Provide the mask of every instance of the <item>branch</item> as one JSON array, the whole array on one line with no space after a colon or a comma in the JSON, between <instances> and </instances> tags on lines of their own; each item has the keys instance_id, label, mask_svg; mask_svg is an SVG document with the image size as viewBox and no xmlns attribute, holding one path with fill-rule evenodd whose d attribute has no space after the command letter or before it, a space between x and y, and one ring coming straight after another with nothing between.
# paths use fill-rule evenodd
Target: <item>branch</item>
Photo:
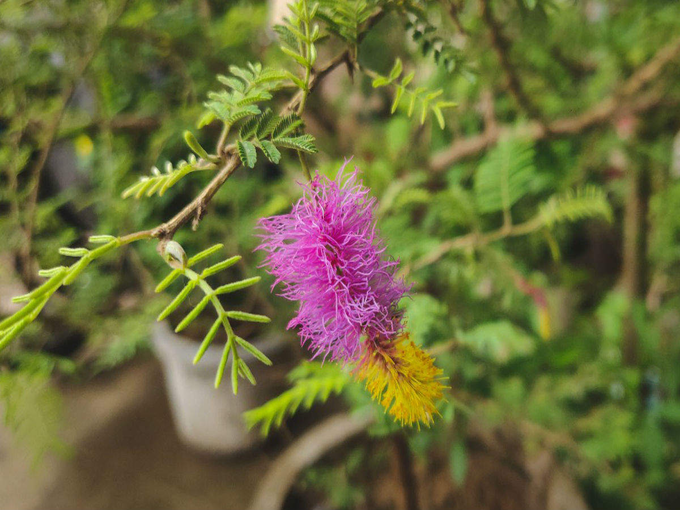
<instances>
[{"instance_id":1,"label":"branch","mask_svg":"<svg viewBox=\"0 0 680 510\"><path fill-rule=\"evenodd\" d=\"M164 223L152 229L138 232L122 237L122 241L157 238L163 240L168 240L172 238L177 230L191 219L195 218L193 226L196 227L198 222L205 213L206 207L215 194L240 165L240 159L232 146L228 146L222 151L220 145L225 142L221 140L218 144L218 153L222 158L222 165L221 169L197 197L172 218ZM312 72L309 83L309 94L313 91L323 79L335 69L350 58L350 50L345 50L331 60L324 66L317 71ZM368 19L362 32L359 37L359 41L363 40L367 32L384 17L385 11L379 10ZM285 112L295 111L303 99L303 92L299 91L289 102L283 110ZM162 246L158 246L161 251Z\"/></svg>"},{"instance_id":2,"label":"branch","mask_svg":"<svg viewBox=\"0 0 680 510\"><path fill-rule=\"evenodd\" d=\"M518 128L507 126L501 127L495 132L485 132L478 135L459 140L433 156L429 168L435 172L444 171L458 161L474 156L492 146L505 134L512 132L518 136L537 141L545 138L548 134L564 136L578 134L596 126L610 122L623 112L638 113L654 108L662 101L663 95L658 91L653 91L635 99L630 99L646 86L656 80L666 66L680 56L680 38L659 50L649 62L637 70L621 87L618 92L596 104L588 110L579 114L549 122L547 133L538 122L534 121Z\"/></svg>"},{"instance_id":3,"label":"branch","mask_svg":"<svg viewBox=\"0 0 680 510\"><path fill-rule=\"evenodd\" d=\"M432 250L426 255L417 260L412 267L415 269L419 269L435 262L450 251L463 249L473 247L483 246L488 244L505 238L522 236L537 231L545 225L540 215L526 222L514 225L504 225L498 229L487 233L478 233L474 232L469 234L453 238L443 242L436 248Z\"/></svg>"}]
</instances>

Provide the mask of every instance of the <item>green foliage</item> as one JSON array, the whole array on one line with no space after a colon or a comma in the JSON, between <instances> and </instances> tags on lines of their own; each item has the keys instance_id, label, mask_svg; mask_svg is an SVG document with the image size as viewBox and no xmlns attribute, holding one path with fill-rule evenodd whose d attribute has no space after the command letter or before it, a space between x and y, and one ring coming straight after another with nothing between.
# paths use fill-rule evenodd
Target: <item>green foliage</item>
<instances>
[{"instance_id":1,"label":"green foliage","mask_svg":"<svg viewBox=\"0 0 680 510\"><path fill-rule=\"evenodd\" d=\"M544 223L547 227L551 227L558 223L567 221L572 222L585 218L600 217L611 223L613 216L610 205L604 192L596 186L589 185L575 190L569 190L565 193L551 197L548 201L540 205L539 209L539 213Z\"/></svg>"},{"instance_id":2,"label":"green foliage","mask_svg":"<svg viewBox=\"0 0 680 510\"><path fill-rule=\"evenodd\" d=\"M257 160L257 153L256 148L260 150L270 162L277 164L280 160L281 154L279 148L293 149L305 153L317 153L313 135L300 133L304 125L298 115L293 113L282 117L274 114L268 109L260 115L252 117L241 126L237 143L237 151L244 166L253 168Z\"/></svg>"},{"instance_id":3,"label":"green foliage","mask_svg":"<svg viewBox=\"0 0 680 510\"><path fill-rule=\"evenodd\" d=\"M360 27L367 21L371 14L374 2L370 2L366 0L321 0L319 3L320 7L317 13L317 17L324 22L328 30L354 48L358 43L360 31Z\"/></svg>"},{"instance_id":4,"label":"green foliage","mask_svg":"<svg viewBox=\"0 0 680 510\"><path fill-rule=\"evenodd\" d=\"M63 412L60 393L50 382L50 371L29 369L31 370L7 371L0 372L0 401L4 410L4 425L11 430L16 441L30 452L34 467L46 453L68 454L69 448L59 436L63 422Z\"/></svg>"},{"instance_id":5,"label":"green foliage","mask_svg":"<svg viewBox=\"0 0 680 510\"><path fill-rule=\"evenodd\" d=\"M163 174L155 165L152 169L152 176L142 176L138 182L125 189L121 195L123 199L133 196L138 199L144 196L150 197L156 194L161 197L168 189L174 185L185 176L196 171L213 170L216 168L215 164L202 159L198 160L195 155L191 154L186 160L181 160L174 166L168 161L165 166L165 171Z\"/></svg>"},{"instance_id":6,"label":"green foliage","mask_svg":"<svg viewBox=\"0 0 680 510\"><path fill-rule=\"evenodd\" d=\"M319 402L323 403L333 394L339 394L349 381L348 377L337 365L330 363L306 362L293 369L287 378L294 386L259 407L246 412L244 417L249 428L259 425L262 435L268 435L272 427L280 427L285 417L295 414L299 408L308 409L315 403Z\"/></svg>"},{"instance_id":7,"label":"green foliage","mask_svg":"<svg viewBox=\"0 0 680 510\"><path fill-rule=\"evenodd\" d=\"M467 347L475 354L495 363L506 363L513 358L530 355L535 350L536 340L524 331L507 321L502 320L480 324L471 329L460 334L458 338L459 342Z\"/></svg>"},{"instance_id":8,"label":"green foliage","mask_svg":"<svg viewBox=\"0 0 680 510\"><path fill-rule=\"evenodd\" d=\"M297 159L281 157L284 148L303 150L317 144L327 152L308 166L330 176L351 153L378 204L378 226L388 240L386 254L401 258L400 270L414 286L413 301L404 300L409 333L436 354L457 398L460 392L477 424L508 424L519 432L527 450L549 448L577 479L591 508L663 508L676 499L680 421L678 360L680 247L680 190L677 169L678 58L662 63L654 55L673 55L680 17L679 2L617 2L615 8L542 0L490 3L520 86L552 130L543 133L540 121L516 100L491 38L492 32L473 2L356 0L295 2L288 23L277 28L284 50L266 48L267 2L212 2L207 16L204 2L143 0L138 2L34 2L0 1L0 105L0 229L3 267L55 267L60 271L59 246L80 246L88 232L132 232L161 224L196 196L201 179L189 179L159 202L120 203L119 193L136 180L131 195L158 194L166 182L214 162L211 153L241 154L253 171L235 173L213 198L197 230L181 229L174 235L191 254L222 239L230 252L244 254L244 263L229 268L230 283L217 263L209 287L235 291L259 262L253 228L259 217L286 212L300 193L290 176L299 170ZM154 280L166 267L151 241L116 251L69 286L55 284L70 301L54 299L47 318L30 321L41 300L29 300L2 336L27 318L23 341L2 352L0 392L12 401L11 424L27 445L55 445L57 400L45 374L65 363L33 349L64 335L86 339L70 366L82 371L81 353L95 370L112 367L147 348L149 320L168 301L149 299ZM354 453L306 478L308 487L325 491L332 506L362 505L355 477L366 491L385 466L374 471L363 444L357 474L346 466L357 462ZM466 417L447 404L433 427L409 438L426 461L434 448L447 454L453 480L461 480L467 467L465 451ZM347 68L394 87L395 109L443 121L431 106L448 97L463 105L441 130L418 129L403 115L385 119L365 88L338 78ZM342 54L322 100L306 102L317 140L308 138L298 117L286 117L274 131L273 93L280 90L302 112L314 73ZM36 162L55 149L76 154L72 166L81 182L68 191L53 189L59 170L51 159L42 172L34 214L31 204L36 182ZM641 247L634 259L641 271L638 296L616 291L629 264L620 265L622 244ZM284 328L295 307L253 285L247 292L255 304L277 309L275 328ZM497 147L493 129L528 132L535 144L523 154L517 147ZM198 118L205 130L195 136L202 141L223 129L217 149L205 150L193 135L184 137L196 161L178 135ZM139 168L182 159L161 182L137 181ZM210 98L205 116L200 101L213 86L216 71L234 63L241 70L223 78L226 90ZM373 404L361 386L346 383L341 391L351 411ZM530 334L538 310L549 312L553 333L546 343ZM370 447L383 451L383 438L399 429L380 413ZM639 204L644 228L630 229L610 210L631 211ZM395 78L374 76L369 69L388 69L396 55L402 64ZM627 80L645 66L645 89L634 91ZM224 311L229 320L266 320L248 311ZM383 9L387 12L377 29L362 37L367 21ZM572 222L592 218L612 220L584 230ZM201 263L176 250L171 263ZM294 72L272 71L270 83L255 74L284 67ZM422 99L442 89L424 112ZM260 154L276 165L254 165ZM84 258L87 252L74 248L68 254Z\"/></svg>"},{"instance_id":9,"label":"green foliage","mask_svg":"<svg viewBox=\"0 0 680 510\"><path fill-rule=\"evenodd\" d=\"M247 117L261 113L257 104L272 99L271 91L278 89L287 78L286 72L265 68L259 63L248 63L247 67L229 66L230 76L218 75L218 79L229 90L208 93L209 101L203 103L208 111L199 122L199 127L206 125L216 118L222 120L227 126L231 126L238 121Z\"/></svg>"},{"instance_id":10,"label":"green foliage","mask_svg":"<svg viewBox=\"0 0 680 510\"><path fill-rule=\"evenodd\" d=\"M102 245L92 251L85 248L70 248L64 247L59 249L59 253L64 256L75 257L78 261L69 266L61 266L39 271L40 276L48 278L44 283L29 293L11 298L14 303L26 303L20 310L0 322L0 352L4 349L31 323L35 320L51 296L63 286L71 285L75 280L87 267L93 261L103 256L121 245L120 239L109 235L90 236L89 242Z\"/></svg>"},{"instance_id":11,"label":"green foliage","mask_svg":"<svg viewBox=\"0 0 680 510\"><path fill-rule=\"evenodd\" d=\"M531 143L511 138L504 138L486 155L475 174L474 191L478 210L483 213L489 213L499 211L509 211L514 204L531 190L532 181L536 178L536 169L534 163L534 149Z\"/></svg>"},{"instance_id":12,"label":"green foliage","mask_svg":"<svg viewBox=\"0 0 680 510\"><path fill-rule=\"evenodd\" d=\"M235 334L229 319L253 322L266 323L270 321L266 316L236 311L226 311L219 299L220 295L237 291L253 285L260 281L260 277L253 277L213 288L205 279L235 265L242 257L235 256L210 266L198 273L189 268L222 249L222 244L215 245L195 255L187 260L178 244L170 241L164 250L171 266L176 267L156 286L156 292L161 292L182 275L188 280L182 289L157 317L158 321L164 320L184 302L194 289L198 288L206 295L184 318L175 328L175 332L180 332L195 320L210 303L214 309L217 316L201 344L194 359L194 364L198 363L221 329L226 332L226 341L215 379L215 388L219 387L223 377L225 368L230 356L232 361L231 383L234 394L238 392L238 376L243 377L256 384L251 372L241 357L238 348L242 348L264 364L271 365L270 359L250 343Z\"/></svg>"},{"instance_id":13,"label":"green foliage","mask_svg":"<svg viewBox=\"0 0 680 510\"><path fill-rule=\"evenodd\" d=\"M467 66L461 65L465 63L463 54L461 50L452 44L452 37L445 38L440 35L438 29L419 10L413 9L406 14L406 21L405 25L406 29L410 31L412 39L419 47L422 55L431 57L439 68L446 70L449 74L459 69L465 72L467 76L472 76Z\"/></svg>"},{"instance_id":14,"label":"green foliage","mask_svg":"<svg viewBox=\"0 0 680 510\"><path fill-rule=\"evenodd\" d=\"M306 95L309 90L309 82L311 75L311 70L317 59L317 48L315 43L321 38L320 27L313 22L319 11L319 3L310 4L307 0L294 0L287 5L292 14L285 19L285 25L278 25L274 28L279 35L281 44L280 48L283 53L294 60L303 69L303 76L299 77L290 72L286 72L286 76Z\"/></svg>"},{"instance_id":15,"label":"green foliage","mask_svg":"<svg viewBox=\"0 0 680 510\"><path fill-rule=\"evenodd\" d=\"M391 109L391 113L395 112L401 103L402 99L408 98L407 114L409 118L417 111L419 111L421 126L425 122L428 112L431 112L435 117L441 129L445 128L445 122L442 109L458 106L455 102L443 100L437 100L443 93L443 89L439 89L431 91L424 87L407 88L415 76L415 71L408 73L399 82L398 80L403 71L403 65L401 59L397 58L393 67L388 76L377 75L373 80L372 85L375 88L391 85L395 87L395 94Z\"/></svg>"}]
</instances>

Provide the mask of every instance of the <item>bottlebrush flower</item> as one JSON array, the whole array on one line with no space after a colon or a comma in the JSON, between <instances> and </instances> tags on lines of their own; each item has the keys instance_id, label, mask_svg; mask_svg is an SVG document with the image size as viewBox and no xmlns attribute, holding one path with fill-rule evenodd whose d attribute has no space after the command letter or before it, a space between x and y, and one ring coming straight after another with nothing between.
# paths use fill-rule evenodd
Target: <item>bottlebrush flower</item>
<instances>
[{"instance_id":1,"label":"bottlebrush flower","mask_svg":"<svg viewBox=\"0 0 680 510\"><path fill-rule=\"evenodd\" d=\"M442 370L435 366L433 358L413 343L405 333L393 341L377 339L366 343L364 352L355 371L355 376L359 382L364 381L373 399L378 401L402 426L417 424L419 429L421 422L428 426L433 422L434 415L439 414L434 404L442 398L445 387L442 383Z\"/></svg>"},{"instance_id":2,"label":"bottlebrush flower","mask_svg":"<svg viewBox=\"0 0 680 510\"><path fill-rule=\"evenodd\" d=\"M375 199L369 197L369 190L359 182L356 169L347 175L344 171L347 161L334 181L318 174L309 185L304 186L304 195L293 207L291 213L262 219L258 225L264 230L263 240L258 249L267 252L264 264L276 278L273 288L282 283L281 297L300 302L296 317L289 322L288 329L298 327L302 343L319 355L330 355L333 360L354 361L360 356L362 338L395 338L402 330L401 312L397 308L397 304L407 290L403 282L394 278L397 261L387 260L384 254L385 246L377 234L373 214Z\"/></svg>"}]
</instances>

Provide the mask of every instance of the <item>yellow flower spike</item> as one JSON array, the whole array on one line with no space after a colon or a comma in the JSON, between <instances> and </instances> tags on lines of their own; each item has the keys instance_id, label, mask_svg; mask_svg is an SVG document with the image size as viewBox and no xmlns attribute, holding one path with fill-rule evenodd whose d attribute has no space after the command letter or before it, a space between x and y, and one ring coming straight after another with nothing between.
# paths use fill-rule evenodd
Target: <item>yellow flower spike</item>
<instances>
[{"instance_id":1,"label":"yellow flower spike","mask_svg":"<svg viewBox=\"0 0 680 510\"><path fill-rule=\"evenodd\" d=\"M365 351L354 374L359 383L365 381L366 387L373 399L379 401L388 413L402 425L415 425L419 428L421 422L427 426L433 423L434 416L439 414L435 404L443 397L443 391L447 388L442 383L442 370L435 366L433 358L413 343L406 333L392 342L367 342L364 347Z\"/></svg>"}]
</instances>

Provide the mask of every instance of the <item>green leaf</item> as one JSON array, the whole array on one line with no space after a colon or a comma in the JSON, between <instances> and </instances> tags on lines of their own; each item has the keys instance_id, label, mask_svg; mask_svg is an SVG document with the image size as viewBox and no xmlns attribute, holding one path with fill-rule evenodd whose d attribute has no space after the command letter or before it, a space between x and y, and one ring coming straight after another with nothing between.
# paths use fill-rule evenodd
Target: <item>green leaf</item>
<instances>
[{"instance_id":1,"label":"green leaf","mask_svg":"<svg viewBox=\"0 0 680 510\"><path fill-rule=\"evenodd\" d=\"M267 366L272 366L272 361L263 353L252 344L241 338L237 336L236 339L237 344L250 353L257 359Z\"/></svg>"},{"instance_id":2,"label":"green leaf","mask_svg":"<svg viewBox=\"0 0 680 510\"><path fill-rule=\"evenodd\" d=\"M189 258L186 264L188 268L194 265L205 258L206 258L221 250L224 246L221 242L208 248Z\"/></svg>"},{"instance_id":3,"label":"green leaf","mask_svg":"<svg viewBox=\"0 0 680 510\"><path fill-rule=\"evenodd\" d=\"M401 82L402 87L406 87L413 79L415 75L415 71L413 71L404 76L404 77Z\"/></svg>"},{"instance_id":4,"label":"green leaf","mask_svg":"<svg viewBox=\"0 0 680 510\"><path fill-rule=\"evenodd\" d=\"M255 146L251 142L243 140L239 140L237 143L237 148L239 156L244 166L251 168L253 168L256 162L257 156Z\"/></svg>"},{"instance_id":5,"label":"green leaf","mask_svg":"<svg viewBox=\"0 0 680 510\"><path fill-rule=\"evenodd\" d=\"M394 65L389 74L389 81L391 82L393 81L401 75L403 67L402 62L400 58L397 58Z\"/></svg>"},{"instance_id":6,"label":"green leaf","mask_svg":"<svg viewBox=\"0 0 680 510\"><path fill-rule=\"evenodd\" d=\"M437 106L435 106L431 108L438 122L441 129L444 129L445 125L445 121L442 113L440 108Z\"/></svg>"},{"instance_id":7,"label":"green leaf","mask_svg":"<svg viewBox=\"0 0 680 510\"><path fill-rule=\"evenodd\" d=\"M231 351L231 339L229 339L225 345L223 349L222 355L219 363L214 384L215 389L219 387L223 378L225 368L228 361L229 355Z\"/></svg>"},{"instance_id":8,"label":"green leaf","mask_svg":"<svg viewBox=\"0 0 680 510\"><path fill-rule=\"evenodd\" d=\"M491 150L483 160L475 174L474 183L475 198L478 210L483 213L489 213L504 210L509 210L521 198L530 191L536 172L533 160L534 156L533 143L511 138L505 138L499 142L495 148Z\"/></svg>"},{"instance_id":9,"label":"green leaf","mask_svg":"<svg viewBox=\"0 0 680 510\"><path fill-rule=\"evenodd\" d=\"M261 113L259 108L255 105L249 105L236 109L229 114L224 120L231 125L240 120L248 116L253 115L257 115Z\"/></svg>"},{"instance_id":10,"label":"green leaf","mask_svg":"<svg viewBox=\"0 0 680 510\"><path fill-rule=\"evenodd\" d=\"M479 324L472 329L459 335L459 341L477 355L497 363L505 363L514 358L526 356L532 353L535 349L536 343L534 338L518 327L507 321L501 320Z\"/></svg>"},{"instance_id":11,"label":"green leaf","mask_svg":"<svg viewBox=\"0 0 680 510\"><path fill-rule=\"evenodd\" d=\"M256 135L258 139L262 139L267 136L271 133L275 126L275 122L278 122L279 117L273 114L272 110L268 108L257 118Z\"/></svg>"},{"instance_id":12,"label":"green leaf","mask_svg":"<svg viewBox=\"0 0 680 510\"><path fill-rule=\"evenodd\" d=\"M278 164L280 160L281 154L280 152L273 143L267 140L260 140L260 147L266 158L273 163Z\"/></svg>"},{"instance_id":13,"label":"green leaf","mask_svg":"<svg viewBox=\"0 0 680 510\"><path fill-rule=\"evenodd\" d=\"M205 160L209 160L209 156L206 150L203 148L195 137L190 131L186 130L184 133L184 137L185 141L194 153Z\"/></svg>"},{"instance_id":14,"label":"green leaf","mask_svg":"<svg viewBox=\"0 0 680 510\"><path fill-rule=\"evenodd\" d=\"M175 269L170 273L159 283L155 289L155 292L158 293L162 292L164 290L178 278L182 273L182 269Z\"/></svg>"},{"instance_id":15,"label":"green leaf","mask_svg":"<svg viewBox=\"0 0 680 510\"><path fill-rule=\"evenodd\" d=\"M189 281L183 289L159 315L157 318L157 322L163 320L173 312L187 297L195 287L196 283L193 281Z\"/></svg>"},{"instance_id":16,"label":"green leaf","mask_svg":"<svg viewBox=\"0 0 680 510\"><path fill-rule=\"evenodd\" d=\"M404 91L405 89L402 87L397 87L395 94L395 95L391 108L391 114L394 114L398 107Z\"/></svg>"},{"instance_id":17,"label":"green leaf","mask_svg":"<svg viewBox=\"0 0 680 510\"><path fill-rule=\"evenodd\" d=\"M229 77L222 75L218 75L217 78L221 83L232 89L242 93L245 92L245 87L246 87L245 83L241 80L235 77Z\"/></svg>"},{"instance_id":18,"label":"green leaf","mask_svg":"<svg viewBox=\"0 0 680 510\"><path fill-rule=\"evenodd\" d=\"M292 132L303 124L303 122L297 114L293 113L286 116L279 118L273 128L272 133L272 138L276 143L276 139L283 137L288 134Z\"/></svg>"},{"instance_id":19,"label":"green leaf","mask_svg":"<svg viewBox=\"0 0 680 510\"><path fill-rule=\"evenodd\" d=\"M184 319L179 323L175 329L175 332L178 333L185 329L189 324L195 320L198 316L205 308L210 301L211 297L210 295L205 295L202 299L191 311L190 313L186 315Z\"/></svg>"},{"instance_id":20,"label":"green leaf","mask_svg":"<svg viewBox=\"0 0 680 510\"><path fill-rule=\"evenodd\" d=\"M205 352L211 344L215 337L222 323L221 317L218 317L214 322L210 329L204 338L194 358L193 363L196 364L200 361Z\"/></svg>"},{"instance_id":21,"label":"green leaf","mask_svg":"<svg viewBox=\"0 0 680 510\"><path fill-rule=\"evenodd\" d=\"M280 48L283 52L283 53L292 58L299 64L305 68L309 67L309 64L305 57L301 55L289 48L285 46L280 46Z\"/></svg>"},{"instance_id":22,"label":"green leaf","mask_svg":"<svg viewBox=\"0 0 680 510\"><path fill-rule=\"evenodd\" d=\"M261 280L261 277L253 277L236 282L230 283L219 287L213 292L217 295L234 292L253 285L257 283Z\"/></svg>"},{"instance_id":23,"label":"green leaf","mask_svg":"<svg viewBox=\"0 0 680 510\"><path fill-rule=\"evenodd\" d=\"M566 193L555 195L539 207L539 213L543 222L547 227L551 227L560 222L573 222L582 219L596 217L600 217L609 222L612 222L613 214L605 192L596 186L589 185L582 188L567 191Z\"/></svg>"},{"instance_id":24,"label":"green leaf","mask_svg":"<svg viewBox=\"0 0 680 510\"><path fill-rule=\"evenodd\" d=\"M237 320L244 321L263 323L268 323L272 320L268 317L263 315L255 314L239 311L227 311L226 313L227 317Z\"/></svg>"},{"instance_id":25,"label":"green leaf","mask_svg":"<svg viewBox=\"0 0 680 510\"><path fill-rule=\"evenodd\" d=\"M240 255L236 255L218 263L211 266L203 270L199 277L203 278L207 278L207 277L222 271L232 266L242 259Z\"/></svg>"},{"instance_id":26,"label":"green leaf","mask_svg":"<svg viewBox=\"0 0 680 510\"><path fill-rule=\"evenodd\" d=\"M339 394L349 381L348 377L334 364L327 363L323 365L315 362L308 362L291 372L291 379L294 383L293 387L261 406L243 414L249 429L259 425L262 434L266 437L273 426L278 428L282 423L285 417L293 414L300 408L309 409L315 402L324 402L333 394ZM312 369L307 365L313 365ZM294 374L297 370L298 374Z\"/></svg>"},{"instance_id":27,"label":"green leaf","mask_svg":"<svg viewBox=\"0 0 680 510\"><path fill-rule=\"evenodd\" d=\"M168 189L174 185L185 176L196 171L213 170L217 167L212 163L208 163L204 162L200 165L194 154L190 154L186 160L181 160L174 166L168 162L165 167L165 172L161 173L157 167L153 167L151 176L142 176L139 181L123 191L122 198L127 198L133 196L138 199L145 195L149 197L155 194L162 196Z\"/></svg>"},{"instance_id":28,"label":"green leaf","mask_svg":"<svg viewBox=\"0 0 680 510\"><path fill-rule=\"evenodd\" d=\"M291 138L286 137L276 138L274 141L275 145L298 150L307 153L315 153L318 151L316 147L313 143L315 139L312 135L306 134Z\"/></svg>"},{"instance_id":29,"label":"green leaf","mask_svg":"<svg viewBox=\"0 0 680 510\"><path fill-rule=\"evenodd\" d=\"M251 117L242 124L239 133L239 137L244 140L249 140L255 133L257 129L260 117L260 116L256 117Z\"/></svg>"},{"instance_id":30,"label":"green leaf","mask_svg":"<svg viewBox=\"0 0 680 510\"><path fill-rule=\"evenodd\" d=\"M232 356L231 378L232 390L234 395L238 394L238 379L239 369L238 360Z\"/></svg>"},{"instance_id":31,"label":"green leaf","mask_svg":"<svg viewBox=\"0 0 680 510\"><path fill-rule=\"evenodd\" d=\"M386 85L390 83L390 82L389 78L381 76L379 76L372 81L372 87L374 88L378 88Z\"/></svg>"}]
</instances>

